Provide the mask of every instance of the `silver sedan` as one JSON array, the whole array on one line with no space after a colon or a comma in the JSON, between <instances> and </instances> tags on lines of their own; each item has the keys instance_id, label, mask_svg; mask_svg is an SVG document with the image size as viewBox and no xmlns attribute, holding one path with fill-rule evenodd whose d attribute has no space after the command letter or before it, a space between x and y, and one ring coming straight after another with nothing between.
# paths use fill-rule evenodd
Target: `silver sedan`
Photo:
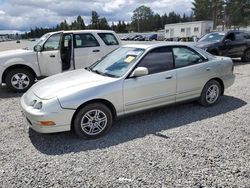
<instances>
[{"instance_id":1,"label":"silver sedan","mask_svg":"<svg viewBox=\"0 0 250 188\"><path fill-rule=\"evenodd\" d=\"M38 82L23 95L21 99L21 105L24 113L32 129L41 133L48 133L75 130L76 134L82 138L92 139L100 136L108 132L113 122L117 117L136 112L192 99L198 100L201 105L206 106L214 105L224 93L224 90L233 84L235 79L233 72L233 63L230 58L224 57L213 56L202 50L186 44L178 43L164 43L166 44L142 45L126 45L112 52L102 59L91 66L81 70L77 70L52 76Z\"/></svg>"}]
</instances>

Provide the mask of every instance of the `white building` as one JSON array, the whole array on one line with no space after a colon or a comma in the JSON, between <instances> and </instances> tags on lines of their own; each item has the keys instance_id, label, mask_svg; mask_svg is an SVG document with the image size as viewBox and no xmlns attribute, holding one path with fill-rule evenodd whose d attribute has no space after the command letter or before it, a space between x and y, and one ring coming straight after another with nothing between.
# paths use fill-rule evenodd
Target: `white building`
<instances>
[{"instance_id":1,"label":"white building","mask_svg":"<svg viewBox=\"0 0 250 188\"><path fill-rule=\"evenodd\" d=\"M175 38L194 37L198 37L199 38L203 35L213 30L213 21L197 21L195 22L186 22L182 23L166 24L165 27L165 37L166 39Z\"/></svg>"}]
</instances>

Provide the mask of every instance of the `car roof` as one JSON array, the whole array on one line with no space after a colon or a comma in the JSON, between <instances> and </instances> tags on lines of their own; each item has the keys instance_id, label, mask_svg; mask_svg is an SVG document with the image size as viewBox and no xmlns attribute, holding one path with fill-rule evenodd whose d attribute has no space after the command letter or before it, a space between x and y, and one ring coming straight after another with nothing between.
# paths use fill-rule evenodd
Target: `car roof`
<instances>
[{"instance_id":1,"label":"car roof","mask_svg":"<svg viewBox=\"0 0 250 188\"><path fill-rule=\"evenodd\" d=\"M193 43L192 42L188 43L190 42L157 42L159 43L149 44L127 44L122 46L124 47L139 48L147 50L148 49L150 49L160 47L176 46L185 46L192 47L193 45Z\"/></svg>"},{"instance_id":2,"label":"car roof","mask_svg":"<svg viewBox=\"0 0 250 188\"><path fill-rule=\"evenodd\" d=\"M63 33L67 33L65 34L70 33L116 33L114 31L110 30L70 30L64 31L66 30L60 30L62 31L50 32L50 34Z\"/></svg>"}]
</instances>

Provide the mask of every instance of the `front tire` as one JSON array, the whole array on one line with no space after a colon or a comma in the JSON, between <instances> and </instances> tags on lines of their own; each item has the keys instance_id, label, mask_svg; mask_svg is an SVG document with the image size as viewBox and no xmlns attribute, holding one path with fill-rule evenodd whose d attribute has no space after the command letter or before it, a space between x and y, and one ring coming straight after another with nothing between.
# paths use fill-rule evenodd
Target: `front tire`
<instances>
[{"instance_id":1,"label":"front tire","mask_svg":"<svg viewBox=\"0 0 250 188\"><path fill-rule=\"evenodd\" d=\"M247 49L244 53L243 58L242 56L242 61L245 62L250 62L250 49Z\"/></svg>"},{"instance_id":2,"label":"front tire","mask_svg":"<svg viewBox=\"0 0 250 188\"><path fill-rule=\"evenodd\" d=\"M87 139L95 139L100 137L106 133L108 132L112 125L113 119L112 114L110 110L106 105L99 103L93 103L85 106L79 111L77 113L75 117L73 125L74 127L75 132L80 138Z\"/></svg>"},{"instance_id":3,"label":"front tire","mask_svg":"<svg viewBox=\"0 0 250 188\"><path fill-rule=\"evenodd\" d=\"M220 97L222 92L222 88L219 82L215 80L209 80L211 81L207 82L202 91L199 101L200 104L204 106L209 106L213 105L217 103Z\"/></svg>"},{"instance_id":4,"label":"front tire","mask_svg":"<svg viewBox=\"0 0 250 188\"><path fill-rule=\"evenodd\" d=\"M8 72L6 76L6 83L7 87L13 91L18 92L24 92L28 90L34 83L35 79L34 75L28 70L26 69L13 69Z\"/></svg>"}]
</instances>

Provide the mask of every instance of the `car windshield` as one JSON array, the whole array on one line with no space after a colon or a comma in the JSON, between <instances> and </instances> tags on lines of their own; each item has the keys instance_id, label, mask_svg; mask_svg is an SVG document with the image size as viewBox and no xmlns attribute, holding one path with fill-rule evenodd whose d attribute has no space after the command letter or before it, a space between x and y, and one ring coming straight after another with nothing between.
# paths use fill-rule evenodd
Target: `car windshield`
<instances>
[{"instance_id":1,"label":"car windshield","mask_svg":"<svg viewBox=\"0 0 250 188\"><path fill-rule=\"evenodd\" d=\"M207 34L202 37L199 41L200 42L217 42L222 40L225 35L225 33L209 33L211 34Z\"/></svg>"},{"instance_id":2,"label":"car windshield","mask_svg":"<svg viewBox=\"0 0 250 188\"><path fill-rule=\"evenodd\" d=\"M45 41L52 35L48 33L44 35L40 38L38 40L35 45L40 45L44 43L44 41Z\"/></svg>"},{"instance_id":3,"label":"car windshield","mask_svg":"<svg viewBox=\"0 0 250 188\"><path fill-rule=\"evenodd\" d=\"M46 41L51 35L52 34L48 34L48 33L44 35L40 38L34 42L33 42L28 46L22 49L29 50L33 50L34 48L34 46L43 44L45 40Z\"/></svg>"},{"instance_id":4,"label":"car windshield","mask_svg":"<svg viewBox=\"0 0 250 188\"><path fill-rule=\"evenodd\" d=\"M89 70L98 74L111 77L120 77L125 74L128 70L143 53L145 51L144 49L128 47L121 47L106 56L99 62L90 67Z\"/></svg>"}]
</instances>

